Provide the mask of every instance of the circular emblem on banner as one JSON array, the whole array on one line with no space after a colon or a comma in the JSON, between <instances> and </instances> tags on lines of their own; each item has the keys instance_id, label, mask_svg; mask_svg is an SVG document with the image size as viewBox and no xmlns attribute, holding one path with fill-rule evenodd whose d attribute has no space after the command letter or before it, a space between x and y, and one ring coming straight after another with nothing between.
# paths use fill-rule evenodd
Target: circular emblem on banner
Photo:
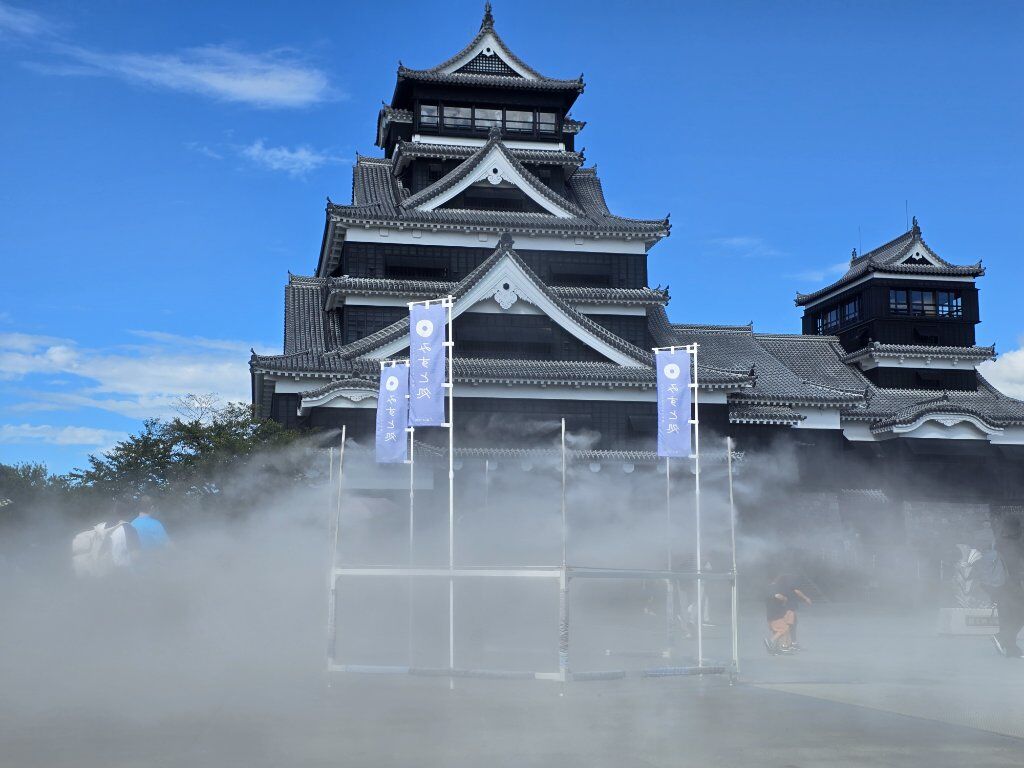
<instances>
[{"instance_id":1,"label":"circular emblem on banner","mask_svg":"<svg viewBox=\"0 0 1024 768\"><path fill-rule=\"evenodd\" d=\"M418 335L425 338L430 336L434 330L434 325L432 321L426 319L422 319L416 323L416 331Z\"/></svg>"},{"instance_id":2,"label":"circular emblem on banner","mask_svg":"<svg viewBox=\"0 0 1024 768\"><path fill-rule=\"evenodd\" d=\"M397 377L392 375L388 377L385 383L385 387L387 391L392 392L396 391L399 385L399 381Z\"/></svg>"},{"instance_id":3,"label":"circular emblem on banner","mask_svg":"<svg viewBox=\"0 0 1024 768\"><path fill-rule=\"evenodd\" d=\"M680 377L681 371L679 365L671 362L663 368L664 375L669 379L674 380Z\"/></svg>"}]
</instances>

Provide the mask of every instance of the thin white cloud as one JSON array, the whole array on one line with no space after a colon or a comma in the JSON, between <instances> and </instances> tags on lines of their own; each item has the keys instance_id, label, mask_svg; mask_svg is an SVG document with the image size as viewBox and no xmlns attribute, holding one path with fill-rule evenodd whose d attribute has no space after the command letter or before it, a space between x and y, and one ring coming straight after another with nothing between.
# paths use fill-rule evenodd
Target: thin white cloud
<instances>
[{"instance_id":1,"label":"thin white cloud","mask_svg":"<svg viewBox=\"0 0 1024 768\"><path fill-rule=\"evenodd\" d=\"M223 155L218 152L207 145L199 142L186 142L185 147L189 150L205 156L212 159L219 160L223 160Z\"/></svg>"},{"instance_id":2,"label":"thin white cloud","mask_svg":"<svg viewBox=\"0 0 1024 768\"><path fill-rule=\"evenodd\" d=\"M332 96L327 77L323 72L283 50L249 53L224 45L211 45L170 53L116 53L97 51L78 46L62 44L54 47L55 51L75 66L44 67L51 74L77 75L86 74L110 76L134 83L207 96L224 101L268 108L291 108L306 107L326 100Z\"/></svg>"},{"instance_id":3,"label":"thin white cloud","mask_svg":"<svg viewBox=\"0 0 1024 768\"><path fill-rule=\"evenodd\" d=\"M0 424L0 444L12 444L43 443L64 446L110 446L114 443L127 437L127 433L117 431L91 427L23 424Z\"/></svg>"},{"instance_id":4,"label":"thin white cloud","mask_svg":"<svg viewBox=\"0 0 1024 768\"><path fill-rule=\"evenodd\" d=\"M982 375L1001 391L1009 396L1024 400L1024 345L1023 347L999 355L997 360L983 362L979 368Z\"/></svg>"},{"instance_id":5,"label":"thin white cloud","mask_svg":"<svg viewBox=\"0 0 1024 768\"><path fill-rule=\"evenodd\" d=\"M31 376L60 376L68 378L59 389L48 386L33 386L29 399L9 404L10 409L21 411L75 410L82 408L98 409L136 418L170 415L177 400L187 394L215 394L225 400L249 400L250 386L246 363L251 345L240 341L187 337L159 332L137 331L133 334L149 343L105 349L83 348L68 340L25 334L0 334L0 378L15 382Z\"/></svg>"},{"instance_id":6,"label":"thin white cloud","mask_svg":"<svg viewBox=\"0 0 1024 768\"><path fill-rule=\"evenodd\" d=\"M849 268L849 261L844 261L819 269L814 269L795 273L790 276L802 281L815 283L823 281L827 279L837 278L846 272Z\"/></svg>"},{"instance_id":7,"label":"thin white cloud","mask_svg":"<svg viewBox=\"0 0 1024 768\"><path fill-rule=\"evenodd\" d=\"M708 241L716 250L726 251L735 256L754 258L773 258L787 255L768 243L762 238L754 236L731 236L715 238Z\"/></svg>"},{"instance_id":8,"label":"thin white cloud","mask_svg":"<svg viewBox=\"0 0 1024 768\"><path fill-rule=\"evenodd\" d=\"M0 36L36 37L53 33L55 29L55 25L44 17L37 13L0 2Z\"/></svg>"},{"instance_id":9,"label":"thin white cloud","mask_svg":"<svg viewBox=\"0 0 1024 768\"><path fill-rule=\"evenodd\" d=\"M315 150L308 146L299 146L293 149L283 146L268 146L260 139L241 149L241 154L253 163L269 170L285 172L294 177L299 177L328 163L339 162L340 159Z\"/></svg>"}]
</instances>

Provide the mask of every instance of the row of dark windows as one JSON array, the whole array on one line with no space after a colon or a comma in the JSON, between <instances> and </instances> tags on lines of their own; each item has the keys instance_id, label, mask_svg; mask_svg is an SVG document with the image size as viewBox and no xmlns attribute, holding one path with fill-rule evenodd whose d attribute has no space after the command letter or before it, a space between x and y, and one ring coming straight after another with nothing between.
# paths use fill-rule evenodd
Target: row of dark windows
<instances>
[{"instance_id":1,"label":"row of dark windows","mask_svg":"<svg viewBox=\"0 0 1024 768\"><path fill-rule=\"evenodd\" d=\"M890 315L901 316L959 318L963 317L963 305L961 292L957 290L925 290L889 288L888 310ZM859 321L863 315L860 296L855 296L843 302L821 310L814 315L814 328L816 333L824 335L832 334Z\"/></svg>"},{"instance_id":2,"label":"row of dark windows","mask_svg":"<svg viewBox=\"0 0 1024 768\"><path fill-rule=\"evenodd\" d=\"M841 328L854 323L859 320L861 315L860 304L860 296L848 300L843 303L821 311L815 317L815 330L818 335L831 335Z\"/></svg>"},{"instance_id":3,"label":"row of dark windows","mask_svg":"<svg viewBox=\"0 0 1024 768\"><path fill-rule=\"evenodd\" d=\"M418 122L420 129L435 129L442 127L449 129L477 131L487 131L493 127L497 127L508 133L532 134L536 133L555 135L557 128L557 115L553 112L465 105L433 104L422 103L419 105Z\"/></svg>"},{"instance_id":4,"label":"row of dark windows","mask_svg":"<svg viewBox=\"0 0 1024 768\"><path fill-rule=\"evenodd\" d=\"M898 315L923 316L932 316L954 318L959 318L963 316L962 298L959 290L923 290L889 289L889 307L890 313Z\"/></svg>"},{"instance_id":5,"label":"row of dark windows","mask_svg":"<svg viewBox=\"0 0 1024 768\"><path fill-rule=\"evenodd\" d=\"M350 276L418 280L461 280L493 253L493 249L365 243L346 243L338 274L346 274ZM646 259L641 255L593 253L575 253L517 250L518 253L543 281L556 286L636 288L645 286L647 281Z\"/></svg>"}]
</instances>

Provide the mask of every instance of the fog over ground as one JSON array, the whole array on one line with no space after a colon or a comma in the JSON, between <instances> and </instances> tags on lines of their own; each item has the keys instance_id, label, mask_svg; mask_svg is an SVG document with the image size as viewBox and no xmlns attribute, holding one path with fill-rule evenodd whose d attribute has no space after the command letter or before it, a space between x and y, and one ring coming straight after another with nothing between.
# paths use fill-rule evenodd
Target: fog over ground
<instances>
[{"instance_id":1,"label":"fog over ground","mask_svg":"<svg viewBox=\"0 0 1024 768\"><path fill-rule=\"evenodd\" d=\"M906 672L923 657L946 669L943 695L977 694L979 681L991 688L988 701L1013 702L1004 667L977 638L937 647L932 621L940 598L916 583L889 581L866 561L836 560L844 547L837 509L818 498L787 494L785 478L796 476L795 457L781 449L744 455L737 465L736 491L743 513L739 533L744 678L734 689L721 679L624 680L590 683L460 680L451 692L445 680L337 675L329 682L325 672L330 517L337 507L325 450L306 443L282 452L281 461L307 465L307 481L280 489L243 514L195 518L166 498L159 509L174 543L164 555L102 580L77 580L70 569L70 537L111 513L101 507L73 522L40 515L4 535L0 683L0 765L405 765L419 754L426 764L598 764L623 764L631 754L657 764L679 764L683 734L690 754L714 761L731 739L732 748L784 750L780 734L810 716L834 739L874 739L877 714L865 709L828 714L827 691L815 699L751 688L748 683L825 683L845 675L865 692L857 706L900 711L865 684L876 677L921 689L924 671ZM465 459L458 473L456 565L501 566L557 565L561 560L560 462L556 451L543 459L500 458L486 465ZM579 462L568 473L569 564L610 568L664 568L668 554L664 469ZM447 663L447 584L375 578L339 584L337 657L343 662L441 667ZM676 620L667 661L664 581L573 583L571 665L573 669L633 669L691 663L696 647ZM558 583L490 580L457 584L457 667L552 671L557 668ZM349 443L337 561L346 565L406 565L409 553L407 496L356 491L377 472L405 478L407 467L375 468L372 453ZM781 567L802 569L827 585L876 585L868 611L883 611L866 622L847 622L863 610L829 605L805 612L807 657L770 661L761 647L764 585ZM730 568L723 440L705 439L703 511L705 559L716 572ZM417 494L414 564L423 567L447 567L447 501L443 466ZM671 538L675 568L693 566L693 477L686 462L675 462ZM712 583L705 655L711 662L729 659L728 588ZM1012 740L991 746L992 765L1011 765L1020 743ZM231 470L219 483L225 490L256 481L243 470ZM761 518L770 512L788 523L773 535ZM883 746L863 759L915 754ZM918 738L909 724L891 738ZM746 729L741 739L731 732L741 721ZM978 738L964 731L956 745ZM686 617L687 596L675 610ZM884 638L884 655L872 647ZM759 498L773 509L752 507Z\"/></svg>"}]
</instances>

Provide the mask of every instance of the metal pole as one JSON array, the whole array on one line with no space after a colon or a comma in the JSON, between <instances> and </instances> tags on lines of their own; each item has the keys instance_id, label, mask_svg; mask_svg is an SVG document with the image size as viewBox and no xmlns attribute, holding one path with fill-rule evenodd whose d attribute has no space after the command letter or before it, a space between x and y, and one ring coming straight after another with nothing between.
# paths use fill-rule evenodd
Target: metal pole
<instances>
[{"instance_id":1,"label":"metal pole","mask_svg":"<svg viewBox=\"0 0 1024 768\"><path fill-rule=\"evenodd\" d=\"M332 542L329 570L329 598L327 628L327 652L328 670L333 666L335 659L336 629L336 579L335 572L337 561L337 549L340 521L344 454L346 435L346 426L343 425L339 452L337 505L333 517L333 524L330 528L330 534ZM332 452L332 470L333 468L333 450Z\"/></svg>"},{"instance_id":2,"label":"metal pole","mask_svg":"<svg viewBox=\"0 0 1024 768\"><path fill-rule=\"evenodd\" d=\"M566 499L566 425L564 416L561 420L561 562L563 570L566 566L567 562L567 522Z\"/></svg>"},{"instance_id":3,"label":"metal pole","mask_svg":"<svg viewBox=\"0 0 1024 768\"><path fill-rule=\"evenodd\" d=\"M454 579L452 573L454 569L454 528L455 524L454 505L454 392L453 357L454 346L452 316L453 296L448 296L446 301L447 311L447 337L446 348L447 352L448 394L448 418L449 440L448 460L449 498L449 670L455 670L455 656ZM454 687L454 680L450 677L450 687Z\"/></svg>"},{"instance_id":4,"label":"metal pole","mask_svg":"<svg viewBox=\"0 0 1024 768\"><path fill-rule=\"evenodd\" d=\"M672 527L671 516L671 483L670 458L665 456L666 498L666 570L671 571L673 567ZM665 605L667 654L663 654L666 658L671 657L673 647L674 605L674 581L671 577L666 582L666 601Z\"/></svg>"},{"instance_id":5,"label":"metal pole","mask_svg":"<svg viewBox=\"0 0 1024 768\"><path fill-rule=\"evenodd\" d=\"M732 564L731 605L732 662L733 668L732 672L733 676L739 675L739 644L738 621L738 594L737 571L736 542L736 520L733 485L732 448L732 439L727 435L726 440L727 456L731 546Z\"/></svg>"},{"instance_id":6,"label":"metal pole","mask_svg":"<svg viewBox=\"0 0 1024 768\"><path fill-rule=\"evenodd\" d=\"M697 574L697 596L696 611L698 668L703 667L703 626L704 622L703 609L704 588L703 579L703 565L701 535L701 503L699 417L698 358L698 345L694 343L691 347L693 375L692 380L694 416L695 491L695 503Z\"/></svg>"},{"instance_id":7,"label":"metal pole","mask_svg":"<svg viewBox=\"0 0 1024 768\"><path fill-rule=\"evenodd\" d=\"M415 427L409 427L409 521L408 558L408 566L411 570L414 566L414 532L415 510L415 495L414 491L415 475L414 470L415 462ZM413 664L413 597L414 581L410 576L408 587L408 661L410 668Z\"/></svg>"},{"instance_id":8,"label":"metal pole","mask_svg":"<svg viewBox=\"0 0 1024 768\"><path fill-rule=\"evenodd\" d=\"M566 498L566 424L564 416L561 420L561 562L562 566L559 584L559 668L560 680L564 683L569 679L569 597L568 593L569 581L567 566L567 521Z\"/></svg>"}]
</instances>

